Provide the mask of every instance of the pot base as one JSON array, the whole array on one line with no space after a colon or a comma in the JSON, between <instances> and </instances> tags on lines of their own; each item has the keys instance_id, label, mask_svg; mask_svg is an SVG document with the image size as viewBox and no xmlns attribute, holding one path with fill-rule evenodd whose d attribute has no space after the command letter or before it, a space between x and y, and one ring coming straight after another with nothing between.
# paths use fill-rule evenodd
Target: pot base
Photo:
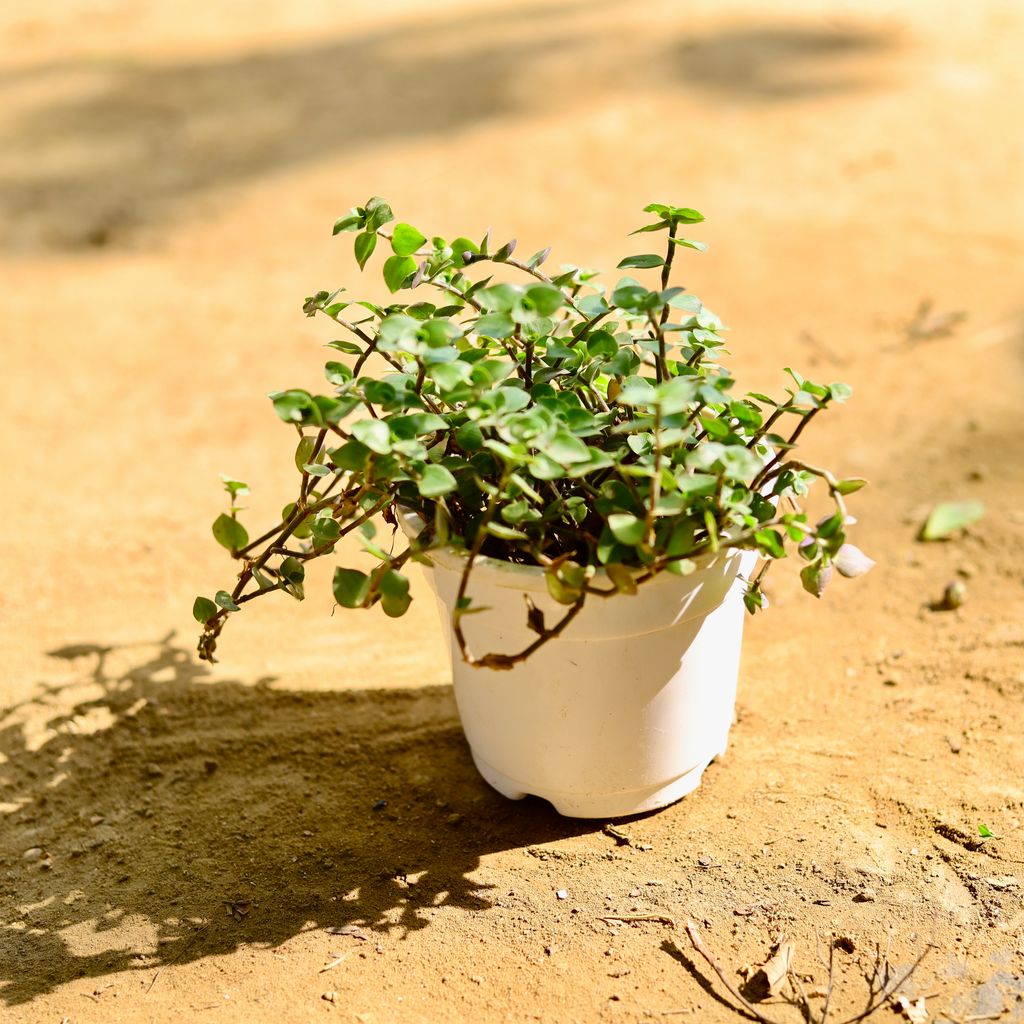
<instances>
[{"instance_id":1,"label":"pot base","mask_svg":"<svg viewBox=\"0 0 1024 1024\"><path fill-rule=\"evenodd\" d=\"M520 800L529 795L537 796L550 802L559 814L568 817L591 819L612 819L658 810L678 801L696 789L700 784L703 773L709 764L724 751L720 752L664 785L617 792L588 794L562 793L552 790L541 791L541 787L528 786L502 773L485 762L471 749L473 761L481 775L490 786L509 799Z\"/></svg>"}]
</instances>

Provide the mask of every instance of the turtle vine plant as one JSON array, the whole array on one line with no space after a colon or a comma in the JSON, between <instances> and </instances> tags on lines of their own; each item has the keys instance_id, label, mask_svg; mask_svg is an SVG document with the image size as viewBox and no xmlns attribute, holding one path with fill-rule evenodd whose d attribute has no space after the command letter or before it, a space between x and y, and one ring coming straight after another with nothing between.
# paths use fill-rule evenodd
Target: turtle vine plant
<instances>
[{"instance_id":1,"label":"turtle vine plant","mask_svg":"<svg viewBox=\"0 0 1024 1024\"><path fill-rule=\"evenodd\" d=\"M780 399L756 392L734 397L733 380L720 361L724 352L721 321L696 297L670 282L678 251L706 248L682 232L704 218L694 209L655 203L644 208L652 220L633 234L662 234L662 252L626 256L618 269L653 272L647 284L627 275L607 289L592 271L571 265L550 276L542 270L550 250L517 260L514 240L493 248L488 234L483 240L430 238L408 223L396 223L387 202L374 197L336 222L333 233L355 232L355 257L361 269L384 248L383 280L396 300L386 305L343 298L343 290L318 292L304 301L306 316L322 315L345 334L328 345L347 360L327 361L325 393L293 389L270 394L278 416L297 430L298 492L275 525L251 540L237 504L247 485L225 479L231 507L213 523L214 537L241 563L234 589L195 600L194 616L203 626L198 653L211 662L224 622L254 598L279 590L302 601L306 563L331 554L348 535L358 539L373 563L336 567L332 586L337 603L349 609L380 605L388 616L401 616L410 606L408 561L429 563L431 550L448 545L465 553L452 624L461 655L470 665L508 669L563 632L588 600L629 594L660 573L690 574L699 559L729 548L757 549L767 561L746 587L744 600L751 613L767 604L761 586L767 567L796 550L804 589L820 597L833 571L859 576L872 562L845 542L847 495L864 485L794 458L791 450L816 415L851 394L844 383L818 384L787 368L791 382ZM475 651L472 645L472 570L481 555L542 568L551 597L566 609L552 622L526 597L525 618L536 639L519 651ZM812 524L802 503L815 479L823 482L832 500L832 512ZM380 521L395 531L398 509L418 515L423 529L400 543L377 532Z\"/></svg>"}]
</instances>

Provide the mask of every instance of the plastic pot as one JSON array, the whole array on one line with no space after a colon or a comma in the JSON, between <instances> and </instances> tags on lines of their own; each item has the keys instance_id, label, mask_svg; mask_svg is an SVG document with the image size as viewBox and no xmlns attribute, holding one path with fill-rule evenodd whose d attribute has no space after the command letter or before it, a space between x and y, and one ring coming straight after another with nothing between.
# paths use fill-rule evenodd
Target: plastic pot
<instances>
[{"instance_id":1,"label":"plastic pot","mask_svg":"<svg viewBox=\"0 0 1024 1024\"><path fill-rule=\"evenodd\" d=\"M590 598L564 632L507 672L473 667L462 661L451 627L451 617L465 556L449 548L429 552L434 567L424 571L435 593L451 651L455 699L475 764L487 783L512 800L531 794L547 799L564 816L613 819L670 805L696 788L707 765L726 750L734 712L744 615L742 578L750 575L759 557L755 551L726 551L699 561L696 571L684 577L664 572L639 587L637 594ZM567 611L549 597L542 570L478 556L474 564L467 592L474 606L487 609L463 618L463 630L473 653L515 653L537 638L527 626L527 594L551 625ZM404 513L402 525L410 535L419 531L419 517Z\"/></svg>"}]
</instances>

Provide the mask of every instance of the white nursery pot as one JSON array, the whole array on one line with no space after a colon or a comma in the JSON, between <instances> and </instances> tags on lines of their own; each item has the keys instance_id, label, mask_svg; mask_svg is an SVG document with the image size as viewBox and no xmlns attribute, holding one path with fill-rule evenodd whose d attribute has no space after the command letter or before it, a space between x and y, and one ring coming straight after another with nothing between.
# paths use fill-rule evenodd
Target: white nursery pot
<instances>
[{"instance_id":1,"label":"white nursery pot","mask_svg":"<svg viewBox=\"0 0 1024 1024\"><path fill-rule=\"evenodd\" d=\"M455 699L475 764L487 783L512 800L534 794L551 802L561 815L585 818L612 818L653 810L671 804L697 788L706 765L726 750L734 710L744 615L742 578L753 572L758 552L730 550L699 561L697 570L684 578L665 572L640 585L636 595L591 596L565 631L508 671L472 667L462 660L450 625L465 556L451 549L430 551L433 568L424 571L435 592L451 651ZM463 630L473 654L518 652L538 637L526 627L527 593L552 626L568 609L549 598L542 570L479 556L474 563L467 592L474 606L489 609L463 617ZM416 534L422 524L416 515L402 514L405 532Z\"/></svg>"}]
</instances>

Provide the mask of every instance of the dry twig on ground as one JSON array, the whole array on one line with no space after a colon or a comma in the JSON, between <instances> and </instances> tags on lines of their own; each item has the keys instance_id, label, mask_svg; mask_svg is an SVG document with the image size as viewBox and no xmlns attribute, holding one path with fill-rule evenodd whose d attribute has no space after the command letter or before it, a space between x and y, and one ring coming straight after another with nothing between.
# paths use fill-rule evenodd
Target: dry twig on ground
<instances>
[{"instance_id":1,"label":"dry twig on ground","mask_svg":"<svg viewBox=\"0 0 1024 1024\"><path fill-rule=\"evenodd\" d=\"M784 979L789 981L793 994L789 1001L800 1009L804 1019L811 1024L828 1024L834 984L834 938L830 943L828 966L828 981L824 1004L820 1012L814 1009L799 977L793 968L794 943L783 935L777 943L774 955L758 972L768 984L767 994L775 994ZM877 945L870 975L865 976L868 986L868 999L864 1010L837 1024L858 1024L886 1005L911 977L933 947L929 945L908 969L899 978L888 958L888 949L884 954ZM705 944L694 922L688 919L685 929L694 950L710 965L742 1012L763 1024L778 1024L773 1019L766 1016L739 990Z\"/></svg>"}]
</instances>

